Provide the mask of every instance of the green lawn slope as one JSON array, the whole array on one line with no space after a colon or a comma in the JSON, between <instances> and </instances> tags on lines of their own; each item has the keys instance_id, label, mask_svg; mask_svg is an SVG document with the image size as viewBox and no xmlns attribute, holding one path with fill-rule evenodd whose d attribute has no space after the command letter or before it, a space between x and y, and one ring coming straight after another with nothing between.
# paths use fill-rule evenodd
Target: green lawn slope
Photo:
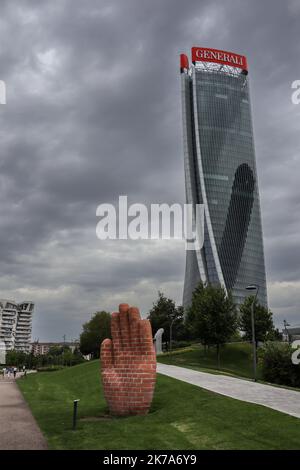
<instances>
[{"instance_id":1,"label":"green lawn slope","mask_svg":"<svg viewBox=\"0 0 300 470\"><path fill-rule=\"evenodd\" d=\"M298 449L300 440L300 427L298 419L263 407L234 400L164 376L158 375L156 390L150 414L144 417L110 418L107 414L107 409L101 386L98 360L55 372L46 372L34 374L18 381L19 386L30 406L35 417L47 439L51 449L186 449ZM77 430L72 432L72 408L74 399L79 399L79 418Z\"/></svg>"},{"instance_id":2,"label":"green lawn slope","mask_svg":"<svg viewBox=\"0 0 300 470\"><path fill-rule=\"evenodd\" d=\"M158 357L158 361L162 363L169 364L215 373L225 373L242 377L249 378L253 377L252 344L239 342L227 344L221 347L221 360L220 369L217 368L217 355L215 346L205 350L203 346L196 345L180 350L176 350L169 354L165 354ZM261 379L261 373L258 365L258 378Z\"/></svg>"}]
</instances>

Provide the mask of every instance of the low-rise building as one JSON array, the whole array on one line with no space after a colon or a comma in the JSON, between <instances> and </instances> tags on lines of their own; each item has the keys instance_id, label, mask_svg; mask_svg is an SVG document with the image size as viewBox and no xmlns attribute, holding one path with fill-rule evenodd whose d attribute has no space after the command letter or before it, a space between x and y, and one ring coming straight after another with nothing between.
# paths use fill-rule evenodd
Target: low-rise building
<instances>
[{"instance_id":1,"label":"low-rise building","mask_svg":"<svg viewBox=\"0 0 300 470\"><path fill-rule=\"evenodd\" d=\"M285 331L287 332L287 340L290 342L297 340L300 340L300 327L291 327L293 328L287 327Z\"/></svg>"},{"instance_id":2,"label":"low-rise building","mask_svg":"<svg viewBox=\"0 0 300 470\"><path fill-rule=\"evenodd\" d=\"M15 349L15 350L25 352L30 352L30 346L32 327L32 318L34 307L34 303L30 301L25 301L19 304L12 300L0 299L0 341L4 346L7 351Z\"/></svg>"},{"instance_id":3,"label":"low-rise building","mask_svg":"<svg viewBox=\"0 0 300 470\"><path fill-rule=\"evenodd\" d=\"M56 347L68 347L73 353L75 349L79 347L79 342L42 342L36 341L31 343L31 352L32 352L34 356L40 355L44 355L48 354L51 348Z\"/></svg>"}]
</instances>

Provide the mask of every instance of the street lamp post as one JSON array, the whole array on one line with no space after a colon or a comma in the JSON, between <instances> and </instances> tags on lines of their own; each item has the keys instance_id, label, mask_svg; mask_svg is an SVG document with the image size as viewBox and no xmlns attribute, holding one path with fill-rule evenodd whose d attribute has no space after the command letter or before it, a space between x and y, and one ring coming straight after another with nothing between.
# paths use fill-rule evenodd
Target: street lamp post
<instances>
[{"instance_id":1,"label":"street lamp post","mask_svg":"<svg viewBox=\"0 0 300 470\"><path fill-rule=\"evenodd\" d=\"M256 292L251 305L251 321L252 337L253 357L253 366L254 380L256 383L257 379L257 355L256 346L255 329L254 308L255 303L258 295L259 287L259 286L254 284L252 285L248 285L245 290L253 291L255 290Z\"/></svg>"},{"instance_id":2,"label":"street lamp post","mask_svg":"<svg viewBox=\"0 0 300 470\"><path fill-rule=\"evenodd\" d=\"M284 325L284 332L286 340L287 341L289 342L289 336L287 326L291 326L290 325L286 320L283 321Z\"/></svg>"},{"instance_id":3,"label":"street lamp post","mask_svg":"<svg viewBox=\"0 0 300 470\"><path fill-rule=\"evenodd\" d=\"M174 318L173 319L170 324L170 354L172 351L172 330L173 324L176 319L176 317Z\"/></svg>"}]
</instances>

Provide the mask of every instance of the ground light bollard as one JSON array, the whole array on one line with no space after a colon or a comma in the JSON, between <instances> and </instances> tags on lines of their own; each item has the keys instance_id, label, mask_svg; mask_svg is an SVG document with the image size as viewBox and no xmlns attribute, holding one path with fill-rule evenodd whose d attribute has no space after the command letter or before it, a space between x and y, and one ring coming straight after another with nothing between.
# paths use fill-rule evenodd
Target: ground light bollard
<instances>
[{"instance_id":1,"label":"ground light bollard","mask_svg":"<svg viewBox=\"0 0 300 470\"><path fill-rule=\"evenodd\" d=\"M74 399L73 406L73 430L77 429L76 428L77 420L77 416L78 402L81 400L77 399L75 401Z\"/></svg>"}]
</instances>

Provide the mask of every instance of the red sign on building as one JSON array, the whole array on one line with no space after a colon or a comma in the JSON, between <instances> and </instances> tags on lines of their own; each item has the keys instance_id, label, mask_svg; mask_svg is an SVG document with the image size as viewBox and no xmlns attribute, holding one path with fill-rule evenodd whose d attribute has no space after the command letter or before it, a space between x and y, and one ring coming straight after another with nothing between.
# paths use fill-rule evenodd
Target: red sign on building
<instances>
[{"instance_id":1,"label":"red sign on building","mask_svg":"<svg viewBox=\"0 0 300 470\"><path fill-rule=\"evenodd\" d=\"M200 47L192 47L192 61L195 62L199 61L206 62L213 62L240 68L243 70L248 70L247 59L245 56L230 52L219 50Z\"/></svg>"}]
</instances>

